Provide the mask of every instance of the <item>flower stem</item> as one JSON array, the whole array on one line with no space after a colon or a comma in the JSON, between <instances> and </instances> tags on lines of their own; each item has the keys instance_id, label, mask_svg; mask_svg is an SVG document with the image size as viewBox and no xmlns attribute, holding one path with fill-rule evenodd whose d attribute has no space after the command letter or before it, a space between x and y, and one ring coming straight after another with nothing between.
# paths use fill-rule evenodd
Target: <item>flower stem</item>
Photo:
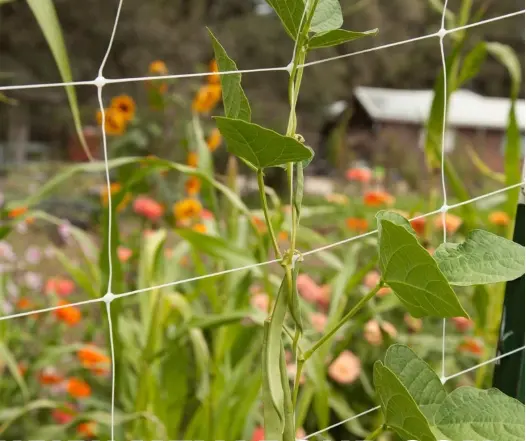
<instances>
[{"instance_id":1,"label":"flower stem","mask_svg":"<svg viewBox=\"0 0 526 441\"><path fill-rule=\"evenodd\" d=\"M366 296L362 297L359 301L340 321L308 350L304 353L304 357L305 361L309 359L317 349L318 349L325 343L351 318L383 287L384 283L383 281L380 281Z\"/></svg>"},{"instance_id":2,"label":"flower stem","mask_svg":"<svg viewBox=\"0 0 526 441\"><path fill-rule=\"evenodd\" d=\"M386 426L382 425L372 432L366 437L364 441L367 440L373 441L377 439L379 435L383 433L385 431L385 427Z\"/></svg>"},{"instance_id":3,"label":"flower stem","mask_svg":"<svg viewBox=\"0 0 526 441\"><path fill-rule=\"evenodd\" d=\"M259 192L265 219L269 233L271 238L275 253L277 258L281 259L282 257L270 219L268 206L267 199L265 191L264 177L262 168L257 170L257 176Z\"/></svg>"}]
</instances>

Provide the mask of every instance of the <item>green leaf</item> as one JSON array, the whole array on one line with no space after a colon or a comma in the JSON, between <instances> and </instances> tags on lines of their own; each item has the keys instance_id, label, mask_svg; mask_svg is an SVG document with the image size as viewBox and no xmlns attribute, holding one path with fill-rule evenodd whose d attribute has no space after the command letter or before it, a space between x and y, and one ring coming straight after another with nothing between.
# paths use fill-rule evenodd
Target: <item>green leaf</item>
<instances>
[{"instance_id":1,"label":"green leaf","mask_svg":"<svg viewBox=\"0 0 526 441\"><path fill-rule=\"evenodd\" d=\"M278 166L290 162L296 162L305 160L312 157L312 152L305 146L294 138L281 135L274 131L252 123L237 119L233 119L222 117L215 117L219 130L227 142L229 152L243 159L258 169L262 169L268 167Z\"/></svg>"},{"instance_id":2,"label":"green leaf","mask_svg":"<svg viewBox=\"0 0 526 441\"><path fill-rule=\"evenodd\" d=\"M281 375L279 378L271 377L270 367L272 363L270 363L268 358L269 348L269 343L270 323L267 319L264 323L263 361L262 366L263 384L262 391L263 409L265 433L265 438L271 440L278 440L282 438L284 427L283 421L274 404L271 389L277 387L281 387ZM277 360L274 360L274 364L278 366ZM277 380L280 383L276 386ZM276 375L274 371L272 375Z\"/></svg>"},{"instance_id":3,"label":"green leaf","mask_svg":"<svg viewBox=\"0 0 526 441\"><path fill-rule=\"evenodd\" d=\"M22 395L26 401L29 397L29 391L25 380L21 374L18 367L17 361L14 355L8 347L4 343L0 343L0 362L8 368L15 381L19 387Z\"/></svg>"},{"instance_id":4,"label":"green leaf","mask_svg":"<svg viewBox=\"0 0 526 441\"><path fill-rule=\"evenodd\" d=\"M438 267L436 262L420 244L417 239L404 226L398 225L387 219L382 219L382 213L378 219L380 265L384 282L388 284L410 313L416 317L430 316L446 318L447 317L468 316L446 279Z\"/></svg>"},{"instance_id":5,"label":"green leaf","mask_svg":"<svg viewBox=\"0 0 526 441\"><path fill-rule=\"evenodd\" d=\"M301 314L301 310L299 300L299 295L297 287L297 278L299 270L299 265L297 262L295 267L292 271L292 290L287 293L289 312L299 330L303 333L303 327Z\"/></svg>"},{"instance_id":6,"label":"green leaf","mask_svg":"<svg viewBox=\"0 0 526 441\"><path fill-rule=\"evenodd\" d=\"M46 399L40 399L27 403L25 406L5 409L0 414L0 421L4 422L0 426L0 435L5 433L8 428L18 419L33 411L43 409L51 409L59 407L59 404L50 400Z\"/></svg>"},{"instance_id":7,"label":"green leaf","mask_svg":"<svg viewBox=\"0 0 526 441\"><path fill-rule=\"evenodd\" d=\"M447 243L440 245L434 255L440 269L451 284L461 286L477 285L502 282L513 280L523 275L525 271L524 247L514 242L484 230L473 230L467 237L465 242L459 244Z\"/></svg>"},{"instance_id":8,"label":"green leaf","mask_svg":"<svg viewBox=\"0 0 526 441\"><path fill-rule=\"evenodd\" d=\"M251 111L249 103L241 84L241 74L229 74L220 76L222 90L223 102L226 117L241 119L250 122L251 116ZM213 45L216 61L221 72L230 71L237 71L236 63L228 56L225 50L210 30L208 30Z\"/></svg>"},{"instance_id":9,"label":"green leaf","mask_svg":"<svg viewBox=\"0 0 526 441\"><path fill-rule=\"evenodd\" d=\"M456 88L460 88L463 84L478 74L487 56L487 50L485 42L479 42L466 56L462 64L456 86Z\"/></svg>"},{"instance_id":10,"label":"green leaf","mask_svg":"<svg viewBox=\"0 0 526 441\"><path fill-rule=\"evenodd\" d=\"M63 82L72 82L73 80L67 52L59 20L52 0L27 0L28 5L38 23L52 53ZM77 98L74 86L70 85L65 87L77 135L88 158L92 159L88 146L83 135Z\"/></svg>"},{"instance_id":11,"label":"green leaf","mask_svg":"<svg viewBox=\"0 0 526 441\"><path fill-rule=\"evenodd\" d=\"M309 49L325 48L338 45L368 36L373 36L378 33L378 29L375 29L363 32L359 32L337 29L316 34L309 39Z\"/></svg>"},{"instance_id":12,"label":"green leaf","mask_svg":"<svg viewBox=\"0 0 526 441\"><path fill-rule=\"evenodd\" d=\"M376 215L376 220L386 220L404 228L416 238L417 236L409 221L403 216L395 212L384 210L380 210Z\"/></svg>"},{"instance_id":13,"label":"green leaf","mask_svg":"<svg viewBox=\"0 0 526 441\"><path fill-rule=\"evenodd\" d=\"M343 23L343 17L340 4L340 0L319 0L309 30L310 32L319 33L339 29Z\"/></svg>"},{"instance_id":14,"label":"green leaf","mask_svg":"<svg viewBox=\"0 0 526 441\"><path fill-rule=\"evenodd\" d=\"M292 39L296 41L300 28L300 24L305 7L304 0L266 0L269 5L273 8L283 24L287 32Z\"/></svg>"},{"instance_id":15,"label":"green leaf","mask_svg":"<svg viewBox=\"0 0 526 441\"><path fill-rule=\"evenodd\" d=\"M497 59L502 64L506 67L510 76L512 84L510 95L513 101L517 98L522 80L522 74L521 65L516 53L510 46L496 42L490 42L486 44L487 51Z\"/></svg>"},{"instance_id":16,"label":"green leaf","mask_svg":"<svg viewBox=\"0 0 526 441\"><path fill-rule=\"evenodd\" d=\"M434 441L436 440L423 413L420 410L417 404L411 396L406 388L393 372L387 367L383 365L381 361L377 361L374 365L374 382L386 424L395 431L404 439L415 439L421 441Z\"/></svg>"},{"instance_id":17,"label":"green leaf","mask_svg":"<svg viewBox=\"0 0 526 441\"><path fill-rule=\"evenodd\" d=\"M385 357L385 366L389 368L398 378L415 401L419 408L428 420L432 421L434 415L446 397L447 393L439 378L426 362L421 359L407 346L397 344L389 347Z\"/></svg>"},{"instance_id":18,"label":"green leaf","mask_svg":"<svg viewBox=\"0 0 526 441\"><path fill-rule=\"evenodd\" d=\"M210 391L210 380L209 376L210 368L210 352L205 337L200 329L195 328L190 330L189 335L192 344L199 380L197 390L194 391L195 395L201 402L206 399Z\"/></svg>"},{"instance_id":19,"label":"green leaf","mask_svg":"<svg viewBox=\"0 0 526 441\"><path fill-rule=\"evenodd\" d=\"M508 396L496 389L482 390L469 387L460 387L452 392L444 401L435 415L433 424L446 439L482 441L488 440L497 441L521 441L525 439L525 412L524 405L517 400Z\"/></svg>"}]
</instances>

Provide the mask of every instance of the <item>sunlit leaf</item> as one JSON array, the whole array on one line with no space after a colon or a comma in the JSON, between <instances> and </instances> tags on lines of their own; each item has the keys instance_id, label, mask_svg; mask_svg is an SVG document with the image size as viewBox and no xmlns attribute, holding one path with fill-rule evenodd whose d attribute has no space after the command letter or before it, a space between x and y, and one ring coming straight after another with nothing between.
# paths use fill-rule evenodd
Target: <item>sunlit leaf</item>
<instances>
[{"instance_id":1,"label":"sunlit leaf","mask_svg":"<svg viewBox=\"0 0 526 441\"><path fill-rule=\"evenodd\" d=\"M456 87L459 88L466 82L476 76L479 72L481 68L483 63L486 60L487 54L486 42L479 42L465 57L464 61L460 70L459 76L457 82Z\"/></svg>"},{"instance_id":2,"label":"sunlit leaf","mask_svg":"<svg viewBox=\"0 0 526 441\"><path fill-rule=\"evenodd\" d=\"M447 243L440 245L434 255L440 269L451 284L462 286L476 285L502 282L516 279L525 273L525 264L524 247L514 242L484 230L475 230L470 232L465 241L459 244Z\"/></svg>"},{"instance_id":3,"label":"sunlit leaf","mask_svg":"<svg viewBox=\"0 0 526 441\"><path fill-rule=\"evenodd\" d=\"M343 23L343 17L340 4L340 0L319 0L309 30L310 32L319 33L339 29Z\"/></svg>"},{"instance_id":4,"label":"sunlit leaf","mask_svg":"<svg viewBox=\"0 0 526 441\"><path fill-rule=\"evenodd\" d=\"M267 3L273 8L285 27L285 29L292 39L296 40L299 33L299 29L305 6L304 0L267 0Z\"/></svg>"},{"instance_id":5,"label":"sunlit leaf","mask_svg":"<svg viewBox=\"0 0 526 441\"><path fill-rule=\"evenodd\" d=\"M338 45L368 36L373 36L377 34L378 29L375 29L363 32L358 32L339 29L337 29L315 34L309 41L309 48L312 49L329 47Z\"/></svg>"}]
</instances>

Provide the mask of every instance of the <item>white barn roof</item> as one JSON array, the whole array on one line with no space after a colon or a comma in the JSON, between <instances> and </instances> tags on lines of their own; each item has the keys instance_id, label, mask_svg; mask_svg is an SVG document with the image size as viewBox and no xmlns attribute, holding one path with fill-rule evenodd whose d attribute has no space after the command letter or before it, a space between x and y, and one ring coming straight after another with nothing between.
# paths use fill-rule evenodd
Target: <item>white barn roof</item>
<instances>
[{"instance_id":1,"label":"white barn roof","mask_svg":"<svg viewBox=\"0 0 526 441\"><path fill-rule=\"evenodd\" d=\"M423 125L427 120L434 92L430 90L402 90L367 87L356 87L355 96L374 120L383 121L393 121L414 123ZM487 128L506 130L510 103L509 98L500 98L486 97L467 90L457 90L450 99L448 120L450 125L460 127ZM520 129L524 131L525 107L524 100L517 100L516 107L518 125Z\"/></svg>"}]
</instances>

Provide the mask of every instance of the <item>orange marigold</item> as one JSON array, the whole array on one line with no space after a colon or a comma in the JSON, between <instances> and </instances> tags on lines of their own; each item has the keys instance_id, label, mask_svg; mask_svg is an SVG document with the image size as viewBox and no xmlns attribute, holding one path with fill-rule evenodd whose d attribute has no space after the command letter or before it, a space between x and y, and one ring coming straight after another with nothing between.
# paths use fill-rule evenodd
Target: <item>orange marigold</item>
<instances>
[{"instance_id":1,"label":"orange marigold","mask_svg":"<svg viewBox=\"0 0 526 441\"><path fill-rule=\"evenodd\" d=\"M127 121L124 114L118 109L114 108L108 108L104 110L105 121L104 125L105 133L108 135L121 135L125 130ZM102 126L102 113L99 109L96 115L98 124Z\"/></svg>"},{"instance_id":2,"label":"orange marigold","mask_svg":"<svg viewBox=\"0 0 526 441\"><path fill-rule=\"evenodd\" d=\"M194 167L195 169L198 165L198 157L197 153L193 152L189 152L187 156L187 165L190 167Z\"/></svg>"},{"instance_id":3,"label":"orange marigold","mask_svg":"<svg viewBox=\"0 0 526 441\"><path fill-rule=\"evenodd\" d=\"M395 199L393 196L386 192L381 190L377 190L375 191L369 191L364 194L364 204L368 206L375 207L386 205L391 205L394 203Z\"/></svg>"},{"instance_id":4,"label":"orange marigold","mask_svg":"<svg viewBox=\"0 0 526 441\"><path fill-rule=\"evenodd\" d=\"M151 74L160 75L165 75L169 72L164 61L160 60L156 60L152 62L151 62L149 66L149 71Z\"/></svg>"},{"instance_id":5,"label":"orange marigold","mask_svg":"<svg viewBox=\"0 0 526 441\"><path fill-rule=\"evenodd\" d=\"M26 297L21 297L17 302L17 306L19 309L26 310L31 308L32 304L31 300L30 300Z\"/></svg>"},{"instance_id":6,"label":"orange marigold","mask_svg":"<svg viewBox=\"0 0 526 441\"><path fill-rule=\"evenodd\" d=\"M25 206L21 206L12 209L8 211L8 218L13 219L21 216L25 214L28 210L29 209Z\"/></svg>"},{"instance_id":7,"label":"orange marigold","mask_svg":"<svg viewBox=\"0 0 526 441\"><path fill-rule=\"evenodd\" d=\"M59 303L59 306L63 306L62 308L55 310L55 314L58 319L62 321L71 326L76 325L81 319L81 313L80 309L74 306L65 306L70 304L62 299Z\"/></svg>"},{"instance_id":8,"label":"orange marigold","mask_svg":"<svg viewBox=\"0 0 526 441\"><path fill-rule=\"evenodd\" d=\"M136 106L134 99L127 95L120 95L113 98L112 99L110 104L110 108L115 109L119 111L126 121L129 121L134 118Z\"/></svg>"},{"instance_id":9,"label":"orange marigold","mask_svg":"<svg viewBox=\"0 0 526 441\"><path fill-rule=\"evenodd\" d=\"M505 212L501 211L495 211L490 214L488 218L489 222L494 225L499 226L506 226L510 223L510 219L509 215Z\"/></svg>"},{"instance_id":10,"label":"orange marigold","mask_svg":"<svg viewBox=\"0 0 526 441\"><path fill-rule=\"evenodd\" d=\"M201 186L201 182L199 178L193 176L189 178L188 178L186 182L185 183L185 187L186 193L190 196L194 196L198 194L200 190Z\"/></svg>"},{"instance_id":11,"label":"orange marigold","mask_svg":"<svg viewBox=\"0 0 526 441\"><path fill-rule=\"evenodd\" d=\"M202 207L201 203L195 199L184 199L174 204L173 209L174 217L179 220L192 218L197 217L201 213Z\"/></svg>"},{"instance_id":12,"label":"orange marigold","mask_svg":"<svg viewBox=\"0 0 526 441\"><path fill-rule=\"evenodd\" d=\"M221 98L221 86L218 84L207 84L200 87L193 101L192 106L193 111L200 113L206 113L210 111L217 105Z\"/></svg>"},{"instance_id":13,"label":"orange marigold","mask_svg":"<svg viewBox=\"0 0 526 441\"><path fill-rule=\"evenodd\" d=\"M67 391L72 397L77 398L88 398L91 394L91 387L84 380L74 377L67 379Z\"/></svg>"},{"instance_id":14,"label":"orange marigold","mask_svg":"<svg viewBox=\"0 0 526 441\"><path fill-rule=\"evenodd\" d=\"M81 435L86 438L91 438L95 437L96 433L97 425L95 422L83 422L85 423L80 423L77 427L76 432L77 430L77 434Z\"/></svg>"},{"instance_id":15,"label":"orange marigold","mask_svg":"<svg viewBox=\"0 0 526 441\"><path fill-rule=\"evenodd\" d=\"M346 224L348 228L354 231L360 232L364 232L367 231L368 225L368 223L366 219L360 218L355 218L351 217L351 218L346 219Z\"/></svg>"},{"instance_id":16,"label":"orange marigold","mask_svg":"<svg viewBox=\"0 0 526 441\"><path fill-rule=\"evenodd\" d=\"M219 72L218 65L215 59L212 59L209 64L209 70L212 74L207 77L208 81L208 83L213 84L219 84L220 82L220 75L217 73Z\"/></svg>"},{"instance_id":17,"label":"orange marigold","mask_svg":"<svg viewBox=\"0 0 526 441\"><path fill-rule=\"evenodd\" d=\"M458 350L461 352L468 353L475 355L482 355L484 351L483 345L479 340L474 338L468 337L458 346Z\"/></svg>"},{"instance_id":18,"label":"orange marigold","mask_svg":"<svg viewBox=\"0 0 526 441\"><path fill-rule=\"evenodd\" d=\"M192 230L193 230L199 233L204 234L207 232L207 228L205 224L200 223L193 225Z\"/></svg>"},{"instance_id":19,"label":"orange marigold","mask_svg":"<svg viewBox=\"0 0 526 441\"><path fill-rule=\"evenodd\" d=\"M409 222L414 230L417 234L421 235L425 232L426 218L418 218L420 219L415 219ZM416 212L415 216L419 216L421 214Z\"/></svg>"},{"instance_id":20,"label":"orange marigold","mask_svg":"<svg viewBox=\"0 0 526 441\"><path fill-rule=\"evenodd\" d=\"M213 152L219 147L222 141L222 137L220 132L218 128L214 128L211 132L207 140L207 144L210 151Z\"/></svg>"}]
</instances>

